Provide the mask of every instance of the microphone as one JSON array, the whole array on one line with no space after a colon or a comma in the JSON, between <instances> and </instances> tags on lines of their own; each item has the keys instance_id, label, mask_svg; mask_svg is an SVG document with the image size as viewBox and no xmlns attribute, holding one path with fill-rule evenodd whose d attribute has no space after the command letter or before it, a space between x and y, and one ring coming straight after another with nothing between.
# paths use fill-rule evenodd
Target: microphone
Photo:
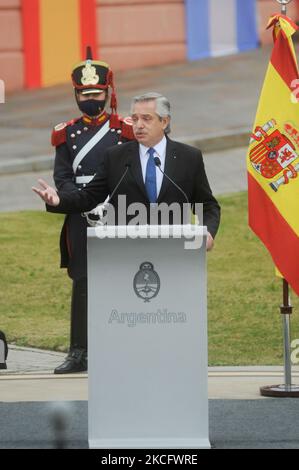
<instances>
[{"instance_id":1,"label":"microphone","mask_svg":"<svg viewBox=\"0 0 299 470\"><path fill-rule=\"evenodd\" d=\"M125 177L127 173L131 166L131 164L128 160L125 165L125 169L126 168L117 184L113 190L106 203L104 204L108 203L106 204L110 203L110 202L118 188Z\"/></svg>"},{"instance_id":2,"label":"microphone","mask_svg":"<svg viewBox=\"0 0 299 470\"><path fill-rule=\"evenodd\" d=\"M159 169L162 174L178 189L183 195L186 200L187 204L190 205L188 198L186 194L180 186L175 183L175 181L170 178L161 168L161 162L159 157L154 157L154 160L155 164Z\"/></svg>"}]
</instances>

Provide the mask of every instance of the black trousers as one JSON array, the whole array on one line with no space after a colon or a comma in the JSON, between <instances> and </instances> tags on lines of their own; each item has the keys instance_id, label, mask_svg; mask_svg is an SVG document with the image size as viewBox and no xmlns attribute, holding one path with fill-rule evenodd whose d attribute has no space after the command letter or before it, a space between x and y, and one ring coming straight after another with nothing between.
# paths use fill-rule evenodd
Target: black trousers
<instances>
[{"instance_id":1,"label":"black trousers","mask_svg":"<svg viewBox=\"0 0 299 470\"><path fill-rule=\"evenodd\" d=\"M70 349L78 348L83 349L87 352L87 344L88 346L87 337L87 278L85 277L77 280L73 280L71 306L70 345Z\"/></svg>"}]
</instances>

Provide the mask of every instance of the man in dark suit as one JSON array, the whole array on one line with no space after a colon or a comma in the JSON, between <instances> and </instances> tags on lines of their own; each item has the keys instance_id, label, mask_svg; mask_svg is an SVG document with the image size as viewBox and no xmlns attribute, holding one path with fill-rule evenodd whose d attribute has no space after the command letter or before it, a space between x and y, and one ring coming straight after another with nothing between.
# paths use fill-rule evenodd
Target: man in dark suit
<instances>
[{"instance_id":1,"label":"man in dark suit","mask_svg":"<svg viewBox=\"0 0 299 470\"><path fill-rule=\"evenodd\" d=\"M49 211L67 213L85 212L90 210L110 195L110 202L116 210L116 224L123 220L128 223L133 216L128 214L127 210L130 204L140 203L145 209L147 216L147 222L150 223L150 209L153 204L165 203L169 205L177 202L181 208L187 201L193 206L199 203L203 203L203 223L208 229L207 250L211 249L217 232L220 220L220 206L212 194L205 171L201 152L197 149L181 143L170 140L167 136L170 129L170 103L165 97L156 93L147 93L133 99L131 112L133 124L133 131L137 141L130 142L106 150L102 165L96 176L82 191L68 194L50 187L45 181L39 179L42 189L32 188L46 203ZM126 196L125 216L119 212L118 196ZM164 176L163 171L174 183Z\"/></svg>"}]
</instances>

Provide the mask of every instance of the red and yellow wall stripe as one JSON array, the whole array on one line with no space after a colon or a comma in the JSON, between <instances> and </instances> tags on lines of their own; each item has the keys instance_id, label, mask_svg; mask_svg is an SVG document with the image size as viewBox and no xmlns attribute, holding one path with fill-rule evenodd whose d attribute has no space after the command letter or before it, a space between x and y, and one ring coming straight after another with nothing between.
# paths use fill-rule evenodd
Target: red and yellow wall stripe
<instances>
[{"instance_id":1,"label":"red and yellow wall stripe","mask_svg":"<svg viewBox=\"0 0 299 470\"><path fill-rule=\"evenodd\" d=\"M25 88L34 88L53 85L69 80L73 65L85 58L86 45L91 45L95 57L97 48L96 39L96 0L22 0L22 11L23 33L25 80Z\"/></svg>"}]
</instances>

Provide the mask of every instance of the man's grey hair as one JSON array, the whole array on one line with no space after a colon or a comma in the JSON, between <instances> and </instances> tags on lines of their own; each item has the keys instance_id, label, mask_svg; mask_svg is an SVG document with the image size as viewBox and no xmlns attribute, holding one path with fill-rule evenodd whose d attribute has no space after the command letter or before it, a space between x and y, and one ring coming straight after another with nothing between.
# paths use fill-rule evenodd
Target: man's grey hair
<instances>
[{"instance_id":1,"label":"man's grey hair","mask_svg":"<svg viewBox=\"0 0 299 470\"><path fill-rule=\"evenodd\" d=\"M170 103L168 99L164 96L158 93L154 92L149 92L138 96L136 96L132 99L131 108L131 114L132 114L135 103L141 102L154 101L156 102L156 111L157 115L161 118L167 117L171 118L170 109ZM170 122L164 130L165 134L171 133L170 132Z\"/></svg>"}]
</instances>

